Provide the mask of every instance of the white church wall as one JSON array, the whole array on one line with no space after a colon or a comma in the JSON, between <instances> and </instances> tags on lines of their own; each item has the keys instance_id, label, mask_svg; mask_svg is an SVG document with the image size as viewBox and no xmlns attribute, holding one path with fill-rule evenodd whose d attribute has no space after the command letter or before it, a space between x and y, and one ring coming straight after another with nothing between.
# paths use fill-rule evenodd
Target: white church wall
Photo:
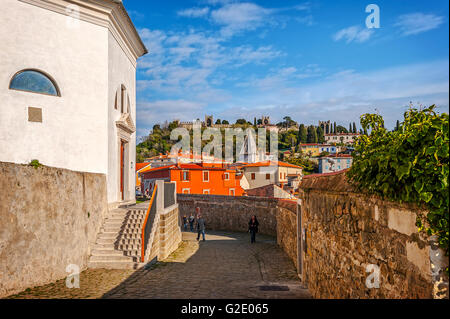
<instances>
[{"instance_id":1,"label":"white church wall","mask_svg":"<svg viewBox=\"0 0 450 319\"><path fill-rule=\"evenodd\" d=\"M107 174L108 170L107 122L108 118L106 106L108 99L108 29L91 23L79 21L76 29L67 24L67 16L16 0L2 0L0 39L1 46L0 59L0 162L27 163L36 158L44 165L78 171ZM9 90L9 82L15 73L26 68L39 69L52 76L61 90L61 97ZM42 108L43 117L42 123L33 123L28 121L28 107Z\"/></svg>"}]
</instances>

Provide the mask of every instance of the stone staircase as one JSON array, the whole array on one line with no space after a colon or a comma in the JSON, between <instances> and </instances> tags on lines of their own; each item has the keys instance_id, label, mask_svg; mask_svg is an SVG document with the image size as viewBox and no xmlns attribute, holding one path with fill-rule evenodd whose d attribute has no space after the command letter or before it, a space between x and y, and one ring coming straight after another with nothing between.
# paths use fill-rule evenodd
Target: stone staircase
<instances>
[{"instance_id":1,"label":"stone staircase","mask_svg":"<svg viewBox=\"0 0 450 319\"><path fill-rule=\"evenodd\" d=\"M127 209L119 208L109 212L97 237L96 243L90 257L88 264L88 268L123 269L138 269L146 264L140 262L141 250L141 240L142 228L147 210L141 209ZM148 222L152 222L154 216L149 216Z\"/></svg>"}]
</instances>

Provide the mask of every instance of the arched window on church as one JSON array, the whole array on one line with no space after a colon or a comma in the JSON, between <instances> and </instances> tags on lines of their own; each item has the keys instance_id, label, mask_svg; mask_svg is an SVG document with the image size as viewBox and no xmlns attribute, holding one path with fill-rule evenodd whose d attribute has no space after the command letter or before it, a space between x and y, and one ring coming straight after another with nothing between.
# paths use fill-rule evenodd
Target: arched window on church
<instances>
[{"instance_id":1,"label":"arched window on church","mask_svg":"<svg viewBox=\"0 0 450 319\"><path fill-rule=\"evenodd\" d=\"M126 111L126 99L127 91L125 86L123 85L121 85L121 113L125 113Z\"/></svg>"},{"instance_id":2,"label":"arched window on church","mask_svg":"<svg viewBox=\"0 0 450 319\"><path fill-rule=\"evenodd\" d=\"M114 105L114 107L117 111L118 109L118 92L116 91Z\"/></svg>"},{"instance_id":3,"label":"arched window on church","mask_svg":"<svg viewBox=\"0 0 450 319\"><path fill-rule=\"evenodd\" d=\"M17 72L10 81L9 89L43 94L54 96L61 96L60 91L55 81L48 75L41 71L33 69L28 69Z\"/></svg>"}]
</instances>

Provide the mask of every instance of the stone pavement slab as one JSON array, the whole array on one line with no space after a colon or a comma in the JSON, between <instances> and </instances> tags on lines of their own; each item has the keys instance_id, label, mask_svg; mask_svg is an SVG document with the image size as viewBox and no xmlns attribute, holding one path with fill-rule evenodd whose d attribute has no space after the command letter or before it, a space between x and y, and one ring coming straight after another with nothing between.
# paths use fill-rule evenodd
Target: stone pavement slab
<instances>
[{"instance_id":1,"label":"stone pavement slab","mask_svg":"<svg viewBox=\"0 0 450 319\"><path fill-rule=\"evenodd\" d=\"M105 298L200 299L216 299L267 298L271 299L280 298L311 298L307 289L302 286L299 280L293 263L277 244L275 238L258 234L256 244L251 244L249 234L245 233L223 232L207 232L206 241L197 242L195 233L185 232L183 236L183 241L179 248L165 260L158 262L147 269L133 270L121 270L89 269L80 274L80 289L70 289L65 287L65 279L52 284L27 290L9 298Z\"/></svg>"}]
</instances>

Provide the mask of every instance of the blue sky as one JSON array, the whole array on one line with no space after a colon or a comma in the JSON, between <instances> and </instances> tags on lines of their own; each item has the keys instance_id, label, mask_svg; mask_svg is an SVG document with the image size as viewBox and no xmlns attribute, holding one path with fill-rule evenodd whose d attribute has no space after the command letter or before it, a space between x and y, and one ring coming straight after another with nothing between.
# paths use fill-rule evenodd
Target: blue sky
<instances>
[{"instance_id":1,"label":"blue sky","mask_svg":"<svg viewBox=\"0 0 450 319\"><path fill-rule=\"evenodd\" d=\"M409 102L422 105L437 104L441 112L449 112L449 9L447 1L345 1L341 0L281 1L185 0L157 1L124 0L125 5L150 53L138 60L137 81L137 116L138 136L146 136L154 124L177 119L187 122L211 113L217 119L235 120L243 117L252 120L268 114L275 123L288 116L301 123L317 124L318 120L331 120L348 127L349 122L359 122L359 115L368 112L379 112L385 119L387 127L392 127L397 119L401 119ZM373 2L380 7L380 29L368 29L365 23L367 15L364 8Z\"/></svg>"}]
</instances>

